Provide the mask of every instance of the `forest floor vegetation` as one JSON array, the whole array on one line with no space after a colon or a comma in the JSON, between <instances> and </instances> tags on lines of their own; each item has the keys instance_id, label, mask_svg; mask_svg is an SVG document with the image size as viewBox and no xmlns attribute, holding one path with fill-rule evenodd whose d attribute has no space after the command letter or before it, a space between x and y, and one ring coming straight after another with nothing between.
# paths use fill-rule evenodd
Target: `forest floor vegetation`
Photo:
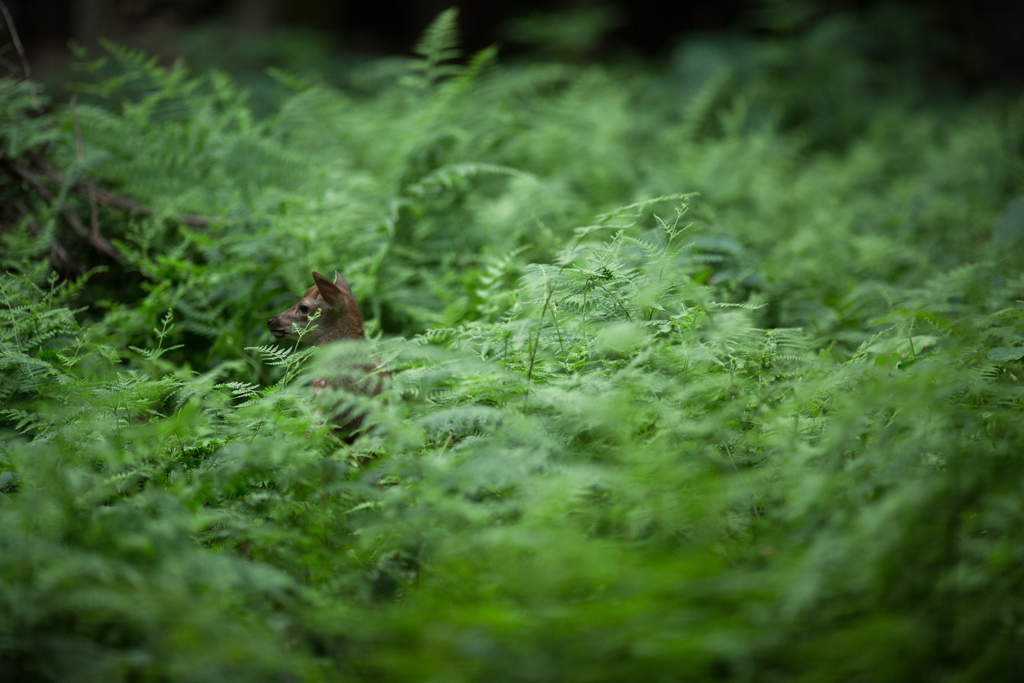
<instances>
[{"instance_id":1,"label":"forest floor vegetation","mask_svg":"<svg viewBox=\"0 0 1024 683\"><path fill-rule=\"evenodd\" d=\"M1024 95L1002 91L956 96L927 88L913 31L884 33L885 17L832 17L780 35L689 40L663 66L499 61L493 48L460 60L452 10L426 30L415 59L366 61L335 80L271 69L272 86L250 92L225 71L192 72L111 44L102 56L79 54L73 103L49 100L45 86L9 77L0 82L0 650L0 669L24 681L662 680L711 681L1010 681L1024 666ZM264 323L309 286L310 271L344 274L363 312L368 340L317 349L270 337ZM342 358L380 357L392 377L380 397L334 396L366 412L365 431L350 444L335 438L310 400L309 379Z\"/></svg>"}]
</instances>

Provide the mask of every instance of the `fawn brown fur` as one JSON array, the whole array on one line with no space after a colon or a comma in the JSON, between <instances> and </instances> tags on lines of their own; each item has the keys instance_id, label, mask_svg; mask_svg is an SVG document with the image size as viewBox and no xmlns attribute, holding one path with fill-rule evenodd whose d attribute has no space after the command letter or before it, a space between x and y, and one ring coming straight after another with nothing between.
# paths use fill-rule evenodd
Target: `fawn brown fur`
<instances>
[{"instance_id":1,"label":"fawn brown fur","mask_svg":"<svg viewBox=\"0 0 1024 683\"><path fill-rule=\"evenodd\" d=\"M270 318L267 325L271 333L278 338L298 339L292 325L304 328L310 323L310 317L321 311L314 323L316 327L306 332L302 338L315 345L321 346L335 341L365 339L361 314L347 281L336 270L333 282L316 272L312 273L315 284L306 291L294 306ZM314 398L319 398L329 389L338 389L373 397L382 392L387 371L379 371L380 358L369 358L367 363L353 363L330 377L313 379L312 383ZM363 414L353 415L353 409L347 409L331 417L338 429L350 432L358 430L363 420Z\"/></svg>"}]
</instances>

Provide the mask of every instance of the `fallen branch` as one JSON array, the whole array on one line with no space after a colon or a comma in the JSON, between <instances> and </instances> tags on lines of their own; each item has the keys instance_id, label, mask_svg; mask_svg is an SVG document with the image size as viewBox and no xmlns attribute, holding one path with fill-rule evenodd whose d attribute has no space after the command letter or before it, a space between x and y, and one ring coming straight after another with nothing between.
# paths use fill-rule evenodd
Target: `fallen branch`
<instances>
[{"instance_id":1,"label":"fallen branch","mask_svg":"<svg viewBox=\"0 0 1024 683\"><path fill-rule=\"evenodd\" d=\"M77 214L72 210L67 208L61 209L61 216L77 235L85 239L99 251L109 256L119 263L124 263L123 258L116 248L107 241L99 230L97 204L110 208L151 216L157 213L153 208L124 197L107 192L95 186L86 179L72 182L70 189L85 194L89 197L92 217L92 230L88 229ZM37 193L47 201L51 202L55 201L55 194L42 183L44 179L60 187L64 185L64 177L59 173L43 165L41 160L36 160L43 170L35 172L0 153L0 163L33 187ZM208 226L210 221L206 217L190 214L178 214L172 217L181 223L198 227ZM76 142L81 133L76 132Z\"/></svg>"},{"instance_id":2,"label":"fallen branch","mask_svg":"<svg viewBox=\"0 0 1024 683\"><path fill-rule=\"evenodd\" d=\"M70 263L69 256L65 248L50 236L49 241L51 251L50 258L51 262L55 267L66 266ZM33 234L37 235L41 232L40 227L32 215L32 212L24 202L17 198L11 198L11 204L21 213L22 217L28 217Z\"/></svg>"},{"instance_id":3,"label":"fallen branch","mask_svg":"<svg viewBox=\"0 0 1024 683\"><path fill-rule=\"evenodd\" d=\"M86 228L77 214L69 208L62 208L60 213L74 232L94 246L97 250L109 256L120 264L124 263L123 256L97 231L94 235ZM29 170L22 167L8 158L0 156L0 161L10 170L30 184L40 196L49 202L55 202L55 196Z\"/></svg>"},{"instance_id":4,"label":"fallen branch","mask_svg":"<svg viewBox=\"0 0 1024 683\"><path fill-rule=\"evenodd\" d=\"M99 229L97 202L94 188L88 176L88 172L85 165L84 143L77 111L77 92L70 99L70 108L72 116L73 128L76 144L77 156L83 167L82 174L89 200L92 234L93 239L103 239Z\"/></svg>"},{"instance_id":5,"label":"fallen branch","mask_svg":"<svg viewBox=\"0 0 1024 683\"><path fill-rule=\"evenodd\" d=\"M31 69L11 15L5 3L0 0L0 10L3 14L17 52L21 60L24 79L28 81L30 95L34 105L38 113L42 114L43 110L37 96L34 84L31 78Z\"/></svg>"},{"instance_id":6,"label":"fallen branch","mask_svg":"<svg viewBox=\"0 0 1024 683\"><path fill-rule=\"evenodd\" d=\"M148 216L157 214L153 208L124 197L114 195L94 186L93 191L96 201L107 208L115 208ZM176 214L173 218L184 224L200 227L209 225L209 219L193 214ZM46 169L43 174L47 179L59 185L63 185L64 179L59 173L50 169ZM77 181L70 187L79 192L87 192L87 188L81 181Z\"/></svg>"},{"instance_id":7,"label":"fallen branch","mask_svg":"<svg viewBox=\"0 0 1024 683\"><path fill-rule=\"evenodd\" d=\"M95 190L97 202L109 208L116 208L131 212L135 212L149 216L156 214L155 210L147 206L126 198L109 194L97 189ZM204 217L191 214L175 214L174 219L182 223L200 227L209 225L209 219ZM76 188L80 183L75 183Z\"/></svg>"}]
</instances>

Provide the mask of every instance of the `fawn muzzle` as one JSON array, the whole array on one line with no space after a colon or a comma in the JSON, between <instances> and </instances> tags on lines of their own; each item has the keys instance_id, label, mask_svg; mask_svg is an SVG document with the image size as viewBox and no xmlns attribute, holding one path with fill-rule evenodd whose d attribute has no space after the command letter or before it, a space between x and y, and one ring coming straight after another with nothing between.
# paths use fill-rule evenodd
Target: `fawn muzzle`
<instances>
[{"instance_id":1,"label":"fawn muzzle","mask_svg":"<svg viewBox=\"0 0 1024 683\"><path fill-rule=\"evenodd\" d=\"M267 327L272 335L277 338L282 338L287 334L287 330L281 325L278 320L279 316L276 315L268 320Z\"/></svg>"}]
</instances>

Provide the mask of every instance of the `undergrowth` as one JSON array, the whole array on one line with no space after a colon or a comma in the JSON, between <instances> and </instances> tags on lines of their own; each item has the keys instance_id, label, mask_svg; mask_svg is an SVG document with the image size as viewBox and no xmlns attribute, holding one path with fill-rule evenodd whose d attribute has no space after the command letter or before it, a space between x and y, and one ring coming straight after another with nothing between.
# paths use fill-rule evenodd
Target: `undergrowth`
<instances>
[{"instance_id":1,"label":"undergrowth","mask_svg":"<svg viewBox=\"0 0 1024 683\"><path fill-rule=\"evenodd\" d=\"M756 40L685 43L664 70L535 63L499 65L492 49L459 61L453 10L428 28L413 59L362 65L343 87L273 71L281 104L261 119L228 73L194 74L111 44L99 60L81 55L78 105L32 106L26 83L6 80L0 96L4 204L0 288L0 666L12 680L112 681L403 680L1010 680L1024 665L1024 461L1024 272L1024 99L1003 94L941 106L857 46L870 27L847 17ZM263 322L310 286L310 270L345 274L365 315L369 340L321 348L273 343ZM351 444L336 437L310 400L309 380L343 358L378 357L392 374L381 397L336 396L366 412L365 429ZM816 66L828 72L828 97L820 97Z\"/></svg>"}]
</instances>

